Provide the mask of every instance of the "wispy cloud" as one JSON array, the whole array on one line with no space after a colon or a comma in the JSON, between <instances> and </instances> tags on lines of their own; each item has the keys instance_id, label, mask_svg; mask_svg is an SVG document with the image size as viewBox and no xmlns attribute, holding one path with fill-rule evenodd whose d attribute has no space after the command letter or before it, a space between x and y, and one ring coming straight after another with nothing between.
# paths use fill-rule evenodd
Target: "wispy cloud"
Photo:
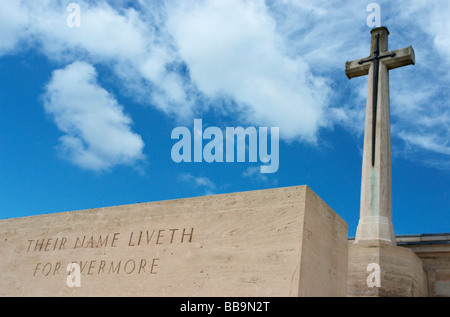
<instances>
[{"instance_id":1,"label":"wispy cloud","mask_svg":"<svg viewBox=\"0 0 450 317\"><path fill-rule=\"evenodd\" d=\"M266 182L268 181L268 177L264 174L260 172L260 167L256 166L251 166L244 171L242 175L243 177L252 178L256 179L260 181Z\"/></svg>"},{"instance_id":2,"label":"wispy cloud","mask_svg":"<svg viewBox=\"0 0 450 317\"><path fill-rule=\"evenodd\" d=\"M203 189L207 195L212 194L214 194L215 189L216 191L216 186L209 178L205 177L196 177L189 173L184 173L180 175L180 180L184 182L189 183L194 187Z\"/></svg>"}]
</instances>

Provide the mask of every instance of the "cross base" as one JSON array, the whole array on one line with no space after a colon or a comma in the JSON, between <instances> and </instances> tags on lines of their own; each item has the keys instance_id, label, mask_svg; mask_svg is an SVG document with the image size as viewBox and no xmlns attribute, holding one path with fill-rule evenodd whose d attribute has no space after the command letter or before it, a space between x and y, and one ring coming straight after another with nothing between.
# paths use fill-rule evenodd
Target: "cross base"
<instances>
[{"instance_id":1,"label":"cross base","mask_svg":"<svg viewBox=\"0 0 450 317\"><path fill-rule=\"evenodd\" d=\"M393 227L392 222L388 217L382 216L365 216L360 219L358 224L357 231L354 243L359 244L378 242L383 244L396 245L395 239L395 235Z\"/></svg>"}]
</instances>

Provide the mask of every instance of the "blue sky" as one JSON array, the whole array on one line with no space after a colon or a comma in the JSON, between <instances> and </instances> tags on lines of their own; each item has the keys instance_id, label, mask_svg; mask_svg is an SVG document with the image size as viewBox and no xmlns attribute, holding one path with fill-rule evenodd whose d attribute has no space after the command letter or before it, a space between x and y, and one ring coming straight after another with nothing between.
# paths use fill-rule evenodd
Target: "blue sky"
<instances>
[{"instance_id":1,"label":"blue sky","mask_svg":"<svg viewBox=\"0 0 450 317\"><path fill-rule=\"evenodd\" d=\"M349 236L354 236L359 216L360 185L367 76L348 80L344 72L345 62L368 56L370 47L367 5L374 1L354 1L345 4L328 1L246 1L242 0L172 1L33 1L1 0L0 6L0 219L197 196L307 184L349 224ZM377 2L381 9L381 24L390 28L389 47L395 49L413 45L417 65L391 70L390 75L394 228L397 234L450 232L450 145L449 68L450 64L450 2L442 1ZM279 127L279 169L274 173L259 173L260 162L174 163L170 151L177 140L170 139L173 128L184 126L193 131L194 118L202 119L203 127L269 127ZM67 6L72 2L80 6L80 27L69 27Z\"/></svg>"}]
</instances>

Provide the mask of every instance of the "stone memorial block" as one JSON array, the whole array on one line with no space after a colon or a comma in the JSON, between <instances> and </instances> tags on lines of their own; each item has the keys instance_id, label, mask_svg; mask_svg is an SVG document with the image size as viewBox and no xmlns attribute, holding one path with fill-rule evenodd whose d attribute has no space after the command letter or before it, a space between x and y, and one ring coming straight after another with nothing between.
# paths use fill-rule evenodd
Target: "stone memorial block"
<instances>
[{"instance_id":1,"label":"stone memorial block","mask_svg":"<svg viewBox=\"0 0 450 317\"><path fill-rule=\"evenodd\" d=\"M255 296L347 296L347 224L307 186L291 187L155 202L0 220L0 295L5 296Z\"/></svg>"}]
</instances>

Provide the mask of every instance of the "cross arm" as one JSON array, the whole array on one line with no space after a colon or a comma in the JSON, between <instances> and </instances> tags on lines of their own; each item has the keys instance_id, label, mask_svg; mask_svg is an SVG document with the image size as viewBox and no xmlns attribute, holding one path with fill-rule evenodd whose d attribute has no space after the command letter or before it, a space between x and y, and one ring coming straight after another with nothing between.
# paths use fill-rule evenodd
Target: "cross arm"
<instances>
[{"instance_id":1,"label":"cross arm","mask_svg":"<svg viewBox=\"0 0 450 317\"><path fill-rule=\"evenodd\" d=\"M388 69L392 69L404 66L410 65L414 65L415 63L415 55L412 46L410 46L405 48L396 50L394 51L386 52L386 54L392 53L396 53L395 57L384 59L383 62L387 67Z\"/></svg>"},{"instance_id":2,"label":"cross arm","mask_svg":"<svg viewBox=\"0 0 450 317\"><path fill-rule=\"evenodd\" d=\"M348 61L346 62L345 67L345 73L349 80L350 79L356 77L362 76L368 74L371 63L358 64L361 59L357 59L359 60ZM370 57L371 56L364 58L365 59L369 59Z\"/></svg>"},{"instance_id":3,"label":"cross arm","mask_svg":"<svg viewBox=\"0 0 450 317\"><path fill-rule=\"evenodd\" d=\"M395 56L382 59L383 63L387 66L388 69L392 69L412 64L413 66L415 63L415 55L412 46L410 46L405 48L381 53L383 55L389 55L395 53ZM345 63L345 73L349 79L356 77L362 76L368 74L371 63L367 63L359 64L362 59L358 59ZM363 59L363 60L372 58L370 56Z\"/></svg>"}]
</instances>

